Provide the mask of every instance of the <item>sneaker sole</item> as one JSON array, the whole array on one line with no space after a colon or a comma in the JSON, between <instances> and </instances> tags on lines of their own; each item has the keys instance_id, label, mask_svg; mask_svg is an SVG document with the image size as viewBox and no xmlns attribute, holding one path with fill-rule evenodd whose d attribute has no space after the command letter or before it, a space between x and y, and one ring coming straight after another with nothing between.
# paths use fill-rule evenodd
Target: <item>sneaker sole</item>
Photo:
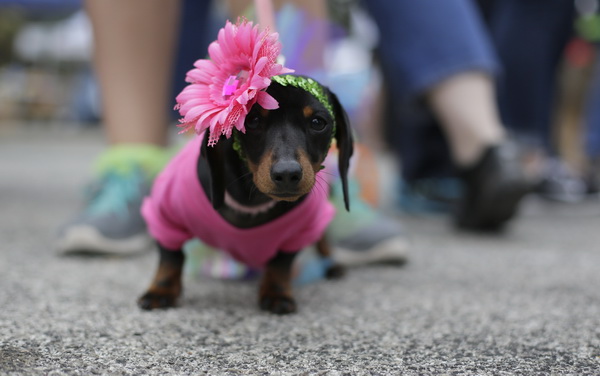
<instances>
[{"instance_id":1,"label":"sneaker sole","mask_svg":"<svg viewBox=\"0 0 600 376\"><path fill-rule=\"evenodd\" d=\"M57 242L56 249L59 254L102 254L125 255L131 255L148 251L153 249L153 239L147 234L141 234L125 239L111 239L104 236L93 227L85 226L78 226L69 228Z\"/></svg>"},{"instance_id":2,"label":"sneaker sole","mask_svg":"<svg viewBox=\"0 0 600 376\"><path fill-rule=\"evenodd\" d=\"M351 267L370 264L404 264L408 259L409 242L403 237L392 237L392 238L382 241L375 246L367 250L352 250L341 247L334 247L333 256L333 260L346 267Z\"/></svg>"}]
</instances>

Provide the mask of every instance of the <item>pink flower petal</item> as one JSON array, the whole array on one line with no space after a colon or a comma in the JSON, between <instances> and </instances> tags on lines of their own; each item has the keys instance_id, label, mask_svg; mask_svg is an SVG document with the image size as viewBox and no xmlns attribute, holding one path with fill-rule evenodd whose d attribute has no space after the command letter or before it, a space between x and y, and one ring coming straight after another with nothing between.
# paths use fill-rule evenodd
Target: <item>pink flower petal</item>
<instances>
[{"instance_id":1,"label":"pink flower petal","mask_svg":"<svg viewBox=\"0 0 600 376\"><path fill-rule=\"evenodd\" d=\"M277 100L267 93L265 92L259 92L257 98L257 103L263 108L267 110L273 110L279 108L279 106Z\"/></svg>"},{"instance_id":2,"label":"pink flower petal","mask_svg":"<svg viewBox=\"0 0 600 376\"><path fill-rule=\"evenodd\" d=\"M216 66L218 67L218 66L226 63L226 56L224 55L220 45L216 42L212 42L209 46L208 50L209 52L210 57L213 61Z\"/></svg>"},{"instance_id":3,"label":"pink flower petal","mask_svg":"<svg viewBox=\"0 0 600 376\"><path fill-rule=\"evenodd\" d=\"M211 82L213 76L212 75L212 69L192 69L187 73L186 77L186 81L192 83L207 83Z\"/></svg>"},{"instance_id":4,"label":"pink flower petal","mask_svg":"<svg viewBox=\"0 0 600 376\"><path fill-rule=\"evenodd\" d=\"M209 145L214 146L223 133L227 138L231 136L234 127L240 131L245 132L244 123L245 117L254 104L259 103L264 109L274 109L279 107L277 101L264 91L270 84L273 75L293 72L276 63L276 59L282 49L277 34L259 30L258 26L245 20L240 20L235 25L228 21L218 34L217 40L210 44L208 50L211 60L203 59L194 62L194 68L186 76L186 81L190 83L176 98L177 103L176 107L182 116L180 127L185 131L193 127L198 134L210 129ZM224 87L231 76L239 78L237 88L224 91Z\"/></svg>"}]
</instances>

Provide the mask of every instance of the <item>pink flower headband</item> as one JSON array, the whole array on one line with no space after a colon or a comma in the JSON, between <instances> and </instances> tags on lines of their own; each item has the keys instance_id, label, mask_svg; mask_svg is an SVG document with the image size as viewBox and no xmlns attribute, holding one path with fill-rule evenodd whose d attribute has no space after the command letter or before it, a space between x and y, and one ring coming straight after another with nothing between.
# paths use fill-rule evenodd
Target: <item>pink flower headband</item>
<instances>
[{"instance_id":1,"label":"pink flower headband","mask_svg":"<svg viewBox=\"0 0 600 376\"><path fill-rule=\"evenodd\" d=\"M294 72L275 62L281 51L281 47L277 33L270 33L268 29L261 31L249 21L241 19L235 25L228 21L218 34L218 39L210 44L208 51L210 58L197 60L194 65L196 67L187 73L186 81L190 83L176 98L177 104L174 108L179 110L182 117L180 126L183 132L193 128L198 135L209 128L210 134L208 145L213 147L222 135L230 138L234 126L238 131L245 132L244 123L245 118L252 106L257 103L264 108L270 110L278 108L278 102L264 90L270 85L272 76Z\"/></svg>"}]
</instances>

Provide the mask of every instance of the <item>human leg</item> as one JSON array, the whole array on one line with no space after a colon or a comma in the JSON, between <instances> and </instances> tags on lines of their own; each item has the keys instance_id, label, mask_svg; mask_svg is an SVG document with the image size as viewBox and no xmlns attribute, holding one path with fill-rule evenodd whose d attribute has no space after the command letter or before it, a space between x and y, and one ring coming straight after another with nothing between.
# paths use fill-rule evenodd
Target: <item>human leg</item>
<instances>
[{"instance_id":1,"label":"human leg","mask_svg":"<svg viewBox=\"0 0 600 376\"><path fill-rule=\"evenodd\" d=\"M533 187L527 180L522 169L517 148L506 141L504 132L495 103L493 82L487 74L471 71L456 74L432 87L427 94L429 103L433 111L438 117L450 144L454 163L457 167L458 175L462 181L464 191L455 213L456 224L462 228L482 230L498 230L516 214L519 201Z\"/></svg>"},{"instance_id":2,"label":"human leg","mask_svg":"<svg viewBox=\"0 0 600 376\"><path fill-rule=\"evenodd\" d=\"M596 60L594 75L590 88L591 90L588 96L586 115L586 128L584 132L584 138L583 143L585 146L585 151L589 164L587 168L587 177L588 189L590 193L598 193L600 190L600 105L600 60Z\"/></svg>"},{"instance_id":3,"label":"human leg","mask_svg":"<svg viewBox=\"0 0 600 376\"><path fill-rule=\"evenodd\" d=\"M60 252L104 252L126 254L149 249L150 240L146 233L145 225L139 213L139 207L154 177L166 162L168 155L164 148L167 142L167 127L169 123L169 101L179 10L179 1L142 0L122 2L117 1L90 0L85 3L94 29L95 67L101 91L103 114L103 120L109 147L96 161L98 178L87 199L85 210L60 230L57 247Z\"/></svg>"},{"instance_id":4,"label":"human leg","mask_svg":"<svg viewBox=\"0 0 600 376\"><path fill-rule=\"evenodd\" d=\"M103 121L109 143L114 144L130 143L166 146L166 126L169 122L168 107L178 26L180 1L144 0L88 0L85 4L94 29L94 61L102 95Z\"/></svg>"},{"instance_id":5,"label":"human leg","mask_svg":"<svg viewBox=\"0 0 600 376\"><path fill-rule=\"evenodd\" d=\"M504 132L495 107L493 75L498 68L483 26L470 1L456 0L441 2L426 0L421 2L399 1L395 2L371 1L365 3L376 19L382 34L381 54L394 94L401 98L412 98L424 95L448 136L455 162L462 165L474 161L487 144L496 143L502 140ZM448 27L448 20L453 20L453 27Z\"/></svg>"},{"instance_id":6,"label":"human leg","mask_svg":"<svg viewBox=\"0 0 600 376\"><path fill-rule=\"evenodd\" d=\"M455 75L444 80L430 89L427 95L428 100L435 114L442 120L441 124L449 140L454 162L460 166L467 166L477 160L488 146L498 144L503 141L505 132L500 122L498 112L495 105L494 86L489 76L481 72L469 71Z\"/></svg>"},{"instance_id":7,"label":"human leg","mask_svg":"<svg viewBox=\"0 0 600 376\"><path fill-rule=\"evenodd\" d=\"M572 34L574 9L572 0L558 0L549 2L542 0L503 0L494 2L491 10L489 27L492 40L503 68L503 72L498 81L498 103L503 123L518 137L524 137L527 142L533 143L551 153L555 153L555 146L551 139L551 116L556 94L556 78L558 65L565 46Z\"/></svg>"},{"instance_id":8,"label":"human leg","mask_svg":"<svg viewBox=\"0 0 600 376\"><path fill-rule=\"evenodd\" d=\"M498 196L510 196L510 205L515 209L520 199L526 192L524 184L519 184L518 195L511 190L494 190L493 194L482 191L494 186L509 187L525 179L518 173L518 161L515 154L502 152L505 136L495 105L493 76L497 70L497 63L481 21L471 1L467 0L439 1L401 1L395 2L373 1L365 2L378 22L382 34L381 53L384 67L388 73L391 88L396 100L424 99L432 110L449 142L454 164L466 188L457 216L458 224L473 228L498 228L511 218L516 210L510 210L508 215L498 215L490 210ZM469 171L482 169L482 164L493 169L493 173L484 176ZM427 145L413 144L412 148L427 149ZM468 222L464 221L465 216L476 219ZM503 168L507 163L516 168Z\"/></svg>"},{"instance_id":9,"label":"human leg","mask_svg":"<svg viewBox=\"0 0 600 376\"><path fill-rule=\"evenodd\" d=\"M554 110L557 100L557 77L565 46L573 36L574 10L574 2L569 0L560 0L549 2L541 0L508 0L494 2L490 16L490 32L504 68L504 74L500 77L498 94L501 117L511 132L536 154L544 157L537 164L540 183L536 191L543 197L556 201L569 202L584 199L586 190L585 182L561 157L558 152L558 143L555 138L557 133L552 129Z\"/></svg>"}]
</instances>

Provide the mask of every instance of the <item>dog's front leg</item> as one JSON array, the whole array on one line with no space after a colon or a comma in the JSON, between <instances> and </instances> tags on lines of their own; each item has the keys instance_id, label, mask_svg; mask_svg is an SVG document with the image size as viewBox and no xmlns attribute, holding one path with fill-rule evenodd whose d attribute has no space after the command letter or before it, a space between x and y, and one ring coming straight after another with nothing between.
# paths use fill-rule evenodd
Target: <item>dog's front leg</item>
<instances>
[{"instance_id":1,"label":"dog's front leg","mask_svg":"<svg viewBox=\"0 0 600 376\"><path fill-rule=\"evenodd\" d=\"M154 278L148 290L138 300L138 304L140 308L147 310L162 308L175 307L177 298L181 295L182 285L181 280L183 264L185 259L184 253L180 250L169 250L159 245L160 259L158 269Z\"/></svg>"},{"instance_id":2,"label":"dog's front leg","mask_svg":"<svg viewBox=\"0 0 600 376\"><path fill-rule=\"evenodd\" d=\"M261 309L269 311L276 314L287 314L296 312L296 303L292 292L291 275L292 264L297 252L283 252L279 251L275 257L268 262L261 280L259 295L259 302Z\"/></svg>"}]
</instances>

